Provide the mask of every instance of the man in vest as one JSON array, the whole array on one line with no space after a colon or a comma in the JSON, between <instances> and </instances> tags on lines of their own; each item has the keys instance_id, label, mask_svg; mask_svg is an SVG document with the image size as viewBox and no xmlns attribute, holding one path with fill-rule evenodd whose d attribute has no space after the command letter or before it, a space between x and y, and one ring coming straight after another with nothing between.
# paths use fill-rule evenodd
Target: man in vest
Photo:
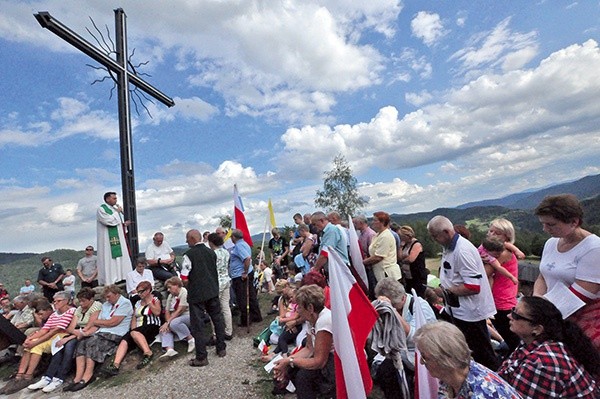
<instances>
[{"instance_id":1,"label":"man in vest","mask_svg":"<svg viewBox=\"0 0 600 399\"><path fill-rule=\"evenodd\" d=\"M125 279L128 272L132 270L132 266L125 237L125 227L129 225L131 221L123 221L121 206L117 205L117 196L115 192L108 192L103 195L105 203L100 206L97 211L97 256L98 276L99 284L104 285L113 284Z\"/></svg>"},{"instance_id":2,"label":"man in vest","mask_svg":"<svg viewBox=\"0 0 600 399\"><path fill-rule=\"evenodd\" d=\"M208 355L206 347L209 340L204 327L204 317L205 311L210 318L214 327L216 338L216 353L218 357L226 357L225 330L225 324L221 309L219 297L219 287L217 267L217 257L214 251L203 244L200 231L193 229L186 233L186 239L189 249L183 256L181 278L188 291L187 301L189 306L191 331L195 341L195 357L189 360L189 365L195 367L208 366Z\"/></svg>"}]
</instances>

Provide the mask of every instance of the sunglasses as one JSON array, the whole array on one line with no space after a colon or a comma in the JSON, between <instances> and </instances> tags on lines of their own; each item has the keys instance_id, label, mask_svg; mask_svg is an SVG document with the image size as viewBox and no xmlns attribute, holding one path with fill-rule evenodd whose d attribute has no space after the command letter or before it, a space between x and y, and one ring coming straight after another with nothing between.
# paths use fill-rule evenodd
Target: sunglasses
<instances>
[{"instance_id":1,"label":"sunglasses","mask_svg":"<svg viewBox=\"0 0 600 399\"><path fill-rule=\"evenodd\" d=\"M535 322L531 319L521 315L515 311L515 309L514 307L511 311L511 318L516 321L520 320L524 320L530 322L530 323L534 323Z\"/></svg>"}]
</instances>

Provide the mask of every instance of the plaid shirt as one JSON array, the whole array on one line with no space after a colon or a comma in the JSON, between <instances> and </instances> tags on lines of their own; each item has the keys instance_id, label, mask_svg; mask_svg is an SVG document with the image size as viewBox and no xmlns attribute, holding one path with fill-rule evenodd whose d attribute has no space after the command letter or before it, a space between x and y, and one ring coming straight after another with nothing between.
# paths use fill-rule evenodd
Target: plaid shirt
<instances>
[{"instance_id":1,"label":"plaid shirt","mask_svg":"<svg viewBox=\"0 0 600 399\"><path fill-rule=\"evenodd\" d=\"M548 341L542 342L535 341L529 345L522 344L504 361L497 373L511 384L525 398L535 399L540 398L579 398L596 399L598 393L595 381L570 354L561 342Z\"/></svg>"}]
</instances>

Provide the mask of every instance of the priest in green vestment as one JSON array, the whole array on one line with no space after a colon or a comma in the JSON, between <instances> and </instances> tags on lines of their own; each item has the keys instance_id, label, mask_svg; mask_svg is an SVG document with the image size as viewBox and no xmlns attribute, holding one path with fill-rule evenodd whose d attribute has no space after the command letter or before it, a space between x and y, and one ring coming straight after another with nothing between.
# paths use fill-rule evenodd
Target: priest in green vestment
<instances>
[{"instance_id":1,"label":"priest in green vestment","mask_svg":"<svg viewBox=\"0 0 600 399\"><path fill-rule=\"evenodd\" d=\"M129 222L123 222L122 208L117 203L117 196L115 192L107 192L104 196L105 203L100 206L97 211L97 252L98 280L101 285L113 284L126 278L127 273L132 270L132 265L125 236L125 229Z\"/></svg>"}]
</instances>

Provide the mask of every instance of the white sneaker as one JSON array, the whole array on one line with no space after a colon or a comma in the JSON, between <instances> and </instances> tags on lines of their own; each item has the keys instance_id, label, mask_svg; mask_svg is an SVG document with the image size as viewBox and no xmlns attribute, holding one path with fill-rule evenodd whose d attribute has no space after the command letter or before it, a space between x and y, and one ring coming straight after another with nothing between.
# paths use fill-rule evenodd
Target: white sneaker
<instances>
[{"instance_id":1,"label":"white sneaker","mask_svg":"<svg viewBox=\"0 0 600 399\"><path fill-rule=\"evenodd\" d=\"M178 352L173 349L168 349L165 354L164 354L159 357L159 361L165 361L170 360L170 358L175 356L178 355Z\"/></svg>"},{"instance_id":2,"label":"white sneaker","mask_svg":"<svg viewBox=\"0 0 600 399\"><path fill-rule=\"evenodd\" d=\"M52 381L52 382L42 389L43 392L48 393L52 392L58 388L63 384L63 380L57 378L53 378Z\"/></svg>"},{"instance_id":3,"label":"white sneaker","mask_svg":"<svg viewBox=\"0 0 600 399\"><path fill-rule=\"evenodd\" d=\"M188 341L188 348L187 352L190 353L194 351L195 349L195 339L193 338Z\"/></svg>"},{"instance_id":4,"label":"white sneaker","mask_svg":"<svg viewBox=\"0 0 600 399\"><path fill-rule=\"evenodd\" d=\"M43 376L38 382L30 385L27 388L31 390L36 390L41 389L47 386L51 383L51 379L49 377Z\"/></svg>"}]
</instances>

